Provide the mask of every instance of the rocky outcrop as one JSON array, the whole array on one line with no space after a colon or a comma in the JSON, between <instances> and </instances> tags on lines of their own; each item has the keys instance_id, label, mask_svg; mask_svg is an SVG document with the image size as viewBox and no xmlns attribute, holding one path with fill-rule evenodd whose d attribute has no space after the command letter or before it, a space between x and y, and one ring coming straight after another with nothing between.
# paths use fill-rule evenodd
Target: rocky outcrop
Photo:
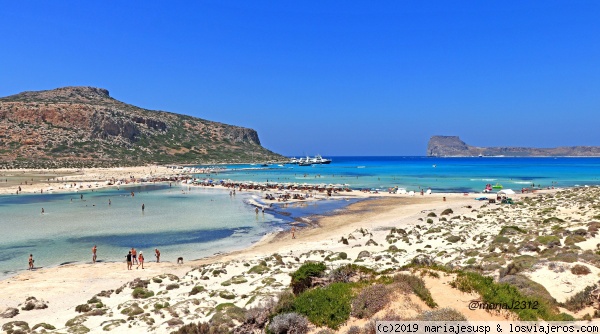
<instances>
[{"instance_id":1,"label":"rocky outcrop","mask_svg":"<svg viewBox=\"0 0 600 334\"><path fill-rule=\"evenodd\" d=\"M432 136L429 141L427 148L427 156L449 157L450 156L500 156L519 157L540 156L538 157L551 156L570 156L574 157L581 156L600 156L600 147L594 146L579 146L569 147L547 148L508 147L477 147L468 145L457 136Z\"/></svg>"},{"instance_id":2,"label":"rocky outcrop","mask_svg":"<svg viewBox=\"0 0 600 334\"><path fill-rule=\"evenodd\" d=\"M152 163L190 163L245 162L286 159L262 147L256 130L171 113L144 109L112 99L106 89L90 87L65 87L52 90L35 92L25 92L0 99L0 168L34 167L41 168L64 167L120 166Z\"/></svg>"}]
</instances>

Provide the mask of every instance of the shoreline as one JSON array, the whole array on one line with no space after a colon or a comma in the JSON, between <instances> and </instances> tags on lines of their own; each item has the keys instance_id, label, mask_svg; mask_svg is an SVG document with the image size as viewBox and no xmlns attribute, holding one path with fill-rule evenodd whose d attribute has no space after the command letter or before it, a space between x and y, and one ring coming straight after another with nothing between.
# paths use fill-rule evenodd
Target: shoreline
<instances>
[{"instance_id":1,"label":"shoreline","mask_svg":"<svg viewBox=\"0 0 600 334\"><path fill-rule=\"evenodd\" d=\"M585 200L587 191L599 191L597 187L538 190L534 193L510 195L518 205L490 204L486 201L476 201L475 197L497 194L463 193L435 193L427 195L372 194L359 191L332 195L335 199L354 198L360 200L332 213L311 216L312 222L304 228L298 228L293 239L290 231L268 233L248 247L191 260L185 259L185 263L146 261L146 270L127 271L125 262L72 263L19 273L0 281L0 288L4 293L0 298L0 310L11 308L19 310L28 297L34 297L47 303L48 309L24 311L9 319L0 319L0 325L13 321L26 321L30 324L45 322L60 328L69 320L81 319L92 332L101 332L106 324L119 318L122 308L135 303L150 309L167 298L177 312L184 323L208 321L213 314L207 310L224 303L232 303L241 307L250 307L265 302L279 291L289 286L291 273L306 261L324 262L330 267L356 263L380 272L396 269L422 256L428 256L438 262L464 267L473 260L490 271L497 279L499 271L518 255L539 257L540 261L525 275L547 289L558 301L563 301L594 280L600 272L600 268L591 267L592 275L576 277L569 272L573 265L590 265L581 261L557 265L563 270L557 272L548 261L529 251L503 250L490 251L477 241L485 236L490 244L503 227L517 225L529 231L527 236L535 238L551 232L545 232L537 217L570 217L572 222L565 223L565 227L575 231L597 213L592 206L582 211L572 195L576 194ZM467 315L468 320L501 320L488 313L471 311L456 301L477 298L476 294L466 295L448 285L451 277L437 281L430 277L425 280L431 291L445 292L443 297L433 296L440 306L453 307ZM158 322L149 324L132 319L133 330L122 325L113 331L124 334L129 330L140 332L172 332L168 312L156 310L148 313ZM110 316L92 316L76 313L75 308L101 292L124 288L124 293L101 298ZM158 293L148 300L132 299L130 284L136 278L150 281L149 289ZM537 208L528 204L540 202L554 209L550 214L540 215ZM583 250L593 249L600 239L594 236L579 244ZM197 299L187 293L198 284L206 288ZM253 273L252 269L261 267L266 263L267 272ZM233 299L218 297L225 292L234 294ZM570 290L563 289L564 281L573 282ZM418 300L412 300L423 309L429 309ZM225 191L229 188L214 186L209 188ZM260 190L244 190L252 194L261 194ZM362 324L353 319L344 329L353 324ZM164 288L175 284L179 287L174 290ZM454 212L446 216L442 213L448 209ZM233 280L248 282L231 285ZM370 255L361 259L363 251ZM563 198L558 193L570 194ZM518 233L509 238L519 238ZM520 239L513 239L516 246Z\"/></svg>"},{"instance_id":2,"label":"shoreline","mask_svg":"<svg viewBox=\"0 0 600 334\"><path fill-rule=\"evenodd\" d=\"M342 210L336 209L337 212L297 217L289 222L290 227L295 226L299 231L307 231L318 229L322 220L327 221L327 217L349 214L347 212L359 213L351 210L354 206L366 201L373 202L383 199L396 199L400 202L419 203L423 200L427 203L435 199L439 201L443 198L447 198L449 203L458 200L472 200L478 196L490 196L495 194L489 193L435 193L422 195L396 194L385 192L373 193L354 190L350 192L344 192L334 193L328 198L325 193L316 193L312 191L313 196L303 200L289 199L284 202L261 199L268 204L288 204L335 200L340 201L350 199L358 201L346 206ZM132 187L148 185L165 184L176 181L178 185L181 180L175 181L143 181L144 177L135 177L131 183L116 185L108 185L101 182L110 179L124 179L126 175L137 175L144 174L147 178L152 176L157 178L172 177L184 178L193 173L183 173L183 169L174 169L164 166L141 166L139 167L103 168L83 169L61 169L61 172L72 173L64 176L69 180L55 182L75 182L80 184L82 188L74 189L57 189L43 194L60 194L74 192L82 192L111 189L117 187ZM231 254L237 254L266 245L271 244L282 238L289 230L275 231L266 234L257 241L249 245L239 249L220 251L214 254L199 258L193 261L202 261ZM35 191L41 185L52 185L42 181L22 186L25 195L41 194ZM39 269L50 269L57 268L67 265L82 265L91 264L86 261L70 261L68 262L43 267ZM230 191L231 188L220 185L189 185L187 186L220 191ZM278 191L275 189L263 190L255 189L244 189L243 193L260 194ZM2 281L26 272L27 268L13 273L8 274L0 279ZM8 170L12 173L17 171L25 173L40 173L45 170L34 169L24 170ZM244 204L261 208L265 206L251 200ZM282 211L272 210L272 214L282 219ZM299 190L290 191L290 194L306 194L307 192ZM6 188L0 187L0 196L15 195L3 193ZM535 193L543 193L556 190L536 190ZM107 261L102 263L120 263L120 261ZM306 221L316 217L316 221ZM318 236L311 231L310 235ZM298 224L306 225L298 227Z\"/></svg>"}]
</instances>

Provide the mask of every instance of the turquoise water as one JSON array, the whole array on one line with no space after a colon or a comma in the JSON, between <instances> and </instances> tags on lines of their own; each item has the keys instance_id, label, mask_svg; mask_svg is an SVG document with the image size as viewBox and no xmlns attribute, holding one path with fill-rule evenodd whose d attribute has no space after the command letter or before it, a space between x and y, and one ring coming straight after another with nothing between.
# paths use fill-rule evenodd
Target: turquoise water
<instances>
[{"instance_id":1,"label":"turquoise water","mask_svg":"<svg viewBox=\"0 0 600 334\"><path fill-rule=\"evenodd\" d=\"M331 201L275 208L280 213L268 212L256 216L254 209L243 201L252 195L238 192L236 196L229 196L229 191L196 187L191 188L174 185L162 184L60 194L6 195L0 197L0 277L5 277L27 268L28 254L33 253L36 266L47 267L73 262L91 262L91 246L98 245L98 261L122 261L131 246L145 252L147 260L154 260L153 248L160 248L164 261L175 261L180 255L187 259L194 259L248 246L270 231L287 227L290 220L301 216L335 211L352 202ZM434 192L481 191L487 183L500 183L506 188L520 189L533 183L545 187L553 186L600 185L600 158L438 158L416 157L333 157L333 164L310 167L270 165L267 169L249 165L226 166L232 170L209 176L216 180L226 179L263 182L326 184L348 184L354 188L385 188L397 186L412 190L431 187Z\"/></svg>"},{"instance_id":2,"label":"turquoise water","mask_svg":"<svg viewBox=\"0 0 600 334\"><path fill-rule=\"evenodd\" d=\"M420 188L430 188L435 192L456 192L481 191L487 183L495 184L500 183L506 188L519 190L532 184L543 187L557 186L562 187L578 185L600 185L600 158L509 158L503 157L461 158L403 157L326 157L334 159L332 164L307 166L287 165L280 167L274 164L264 168L248 165L235 165L225 166L231 170L210 176L217 179L247 180L261 182L300 183L317 184L348 184L353 188L376 188L385 189L396 186L416 191Z\"/></svg>"}]
</instances>

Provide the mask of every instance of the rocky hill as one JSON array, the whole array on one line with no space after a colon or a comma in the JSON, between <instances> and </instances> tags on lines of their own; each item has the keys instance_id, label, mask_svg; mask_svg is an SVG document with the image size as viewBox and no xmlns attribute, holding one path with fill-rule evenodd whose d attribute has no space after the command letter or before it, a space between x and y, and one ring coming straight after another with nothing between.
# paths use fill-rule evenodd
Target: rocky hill
<instances>
[{"instance_id":1,"label":"rocky hill","mask_svg":"<svg viewBox=\"0 0 600 334\"><path fill-rule=\"evenodd\" d=\"M179 164L281 160L286 158L262 147L255 130L168 112L148 110L118 101L110 97L108 90L90 87L66 87L45 91L25 92L0 99L0 168L106 167L139 165L151 163L166 164L175 163Z\"/></svg>"},{"instance_id":2,"label":"rocky hill","mask_svg":"<svg viewBox=\"0 0 600 334\"><path fill-rule=\"evenodd\" d=\"M468 145L457 136L432 136L429 141L427 149L427 156L437 156L441 157L448 156L505 156L522 157L537 156L541 157L546 156L600 156L600 147L594 146L578 146L568 147L546 148L510 147L477 147Z\"/></svg>"}]
</instances>

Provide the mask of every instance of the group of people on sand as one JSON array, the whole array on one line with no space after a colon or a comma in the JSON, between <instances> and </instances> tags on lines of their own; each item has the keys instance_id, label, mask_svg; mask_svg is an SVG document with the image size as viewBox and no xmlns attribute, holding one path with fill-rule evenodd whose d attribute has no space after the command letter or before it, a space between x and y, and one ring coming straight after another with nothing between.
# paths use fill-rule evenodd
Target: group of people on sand
<instances>
[{"instance_id":1,"label":"group of people on sand","mask_svg":"<svg viewBox=\"0 0 600 334\"><path fill-rule=\"evenodd\" d=\"M136 270L141 266L142 269L146 269L144 267L145 256L141 250L138 255L137 251L133 246L126 256L127 268L128 270L132 270L133 264L137 264ZM97 245L92 246L92 259L93 263L96 263L97 255ZM157 263L159 263L161 254L159 250L155 247L155 255Z\"/></svg>"},{"instance_id":2,"label":"group of people on sand","mask_svg":"<svg viewBox=\"0 0 600 334\"><path fill-rule=\"evenodd\" d=\"M138 256L136 249L132 247L131 249L125 257L126 257L127 267L128 270L132 270L132 268L133 264L137 264L136 270L137 269L141 266L143 270L144 268L144 263L145 259L142 251L140 251ZM159 263L160 261L160 255L161 255L160 251L156 248L155 247L155 252L156 262Z\"/></svg>"}]
</instances>

